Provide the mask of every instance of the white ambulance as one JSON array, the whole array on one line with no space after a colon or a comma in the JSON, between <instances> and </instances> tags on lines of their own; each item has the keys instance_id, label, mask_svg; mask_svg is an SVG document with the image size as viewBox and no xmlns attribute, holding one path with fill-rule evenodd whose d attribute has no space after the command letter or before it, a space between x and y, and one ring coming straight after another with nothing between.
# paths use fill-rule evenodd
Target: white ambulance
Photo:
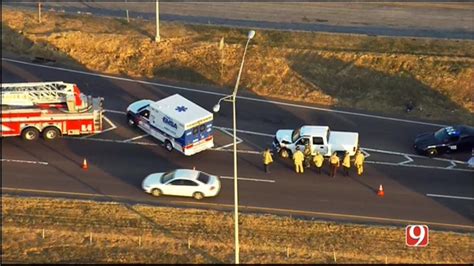
<instances>
[{"instance_id":1,"label":"white ambulance","mask_svg":"<svg viewBox=\"0 0 474 266\"><path fill-rule=\"evenodd\" d=\"M165 148L170 152L175 149L188 156L213 147L213 133L212 128L213 114L201 107L178 94L173 95L158 101L146 100L139 100L129 105L127 109L127 121L130 126L137 126L151 136L163 142Z\"/></svg>"}]
</instances>

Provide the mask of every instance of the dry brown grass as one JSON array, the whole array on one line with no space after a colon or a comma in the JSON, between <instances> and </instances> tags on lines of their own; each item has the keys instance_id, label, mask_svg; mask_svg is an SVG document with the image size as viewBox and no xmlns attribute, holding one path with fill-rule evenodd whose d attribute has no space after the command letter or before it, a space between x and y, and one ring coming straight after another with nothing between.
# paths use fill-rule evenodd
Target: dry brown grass
<instances>
[{"instance_id":1,"label":"dry brown grass","mask_svg":"<svg viewBox=\"0 0 474 266\"><path fill-rule=\"evenodd\" d=\"M408 117L474 124L474 42L427 39L397 38L310 33L284 32L259 30L249 49L240 86L263 96L294 100L334 107L352 108ZM2 50L12 51L23 55L52 57L71 65L79 64L93 71L136 77L170 79L232 88L234 84L245 42L246 30L162 23L160 31L164 40L158 44L153 41L155 29L152 22L134 20L129 24L121 19L66 15L45 12L42 23L38 23L35 13L12 10L5 7L2 11ZM410 99L416 103L416 111L404 114L405 105ZM225 38L225 47L221 51L218 46L221 37Z\"/></svg>"},{"instance_id":2,"label":"dry brown grass","mask_svg":"<svg viewBox=\"0 0 474 266\"><path fill-rule=\"evenodd\" d=\"M233 217L231 213L190 209L179 209L108 202L102 203L87 201L39 198L27 198L4 195L2 199L2 261L10 261L30 263L91 263L233 263ZM434 263L472 263L474 258L471 252L474 247L472 234L463 234L430 230L430 246L423 248L407 248L404 243L404 228L390 227L381 227L321 222L284 218L272 215L259 215L241 214L240 238L242 263L334 263L334 251L338 263L386 263Z\"/></svg>"}]
</instances>

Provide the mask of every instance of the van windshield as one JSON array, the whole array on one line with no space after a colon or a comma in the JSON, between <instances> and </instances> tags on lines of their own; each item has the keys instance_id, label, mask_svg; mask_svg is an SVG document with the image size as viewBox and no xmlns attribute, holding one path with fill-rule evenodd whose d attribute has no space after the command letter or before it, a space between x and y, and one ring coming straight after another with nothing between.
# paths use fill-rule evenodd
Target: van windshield
<instances>
[{"instance_id":1,"label":"van windshield","mask_svg":"<svg viewBox=\"0 0 474 266\"><path fill-rule=\"evenodd\" d=\"M292 143L296 142L300 137L300 128L299 128L295 130L294 130L292 134Z\"/></svg>"}]
</instances>

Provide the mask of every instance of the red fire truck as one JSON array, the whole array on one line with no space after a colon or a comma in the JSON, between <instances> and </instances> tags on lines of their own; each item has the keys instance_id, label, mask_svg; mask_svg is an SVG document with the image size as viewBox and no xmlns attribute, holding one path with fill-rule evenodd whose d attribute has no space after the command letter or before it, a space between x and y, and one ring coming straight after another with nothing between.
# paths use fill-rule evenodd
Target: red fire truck
<instances>
[{"instance_id":1,"label":"red fire truck","mask_svg":"<svg viewBox=\"0 0 474 266\"><path fill-rule=\"evenodd\" d=\"M2 107L1 120L1 137L14 136L22 136L23 139L30 141L38 139L40 135L46 140L51 140L63 135L79 135L97 133L101 132L102 128L103 110L103 97L94 97L82 94L76 84L68 83L59 81L55 82L10 83L1 83L1 103Z\"/></svg>"}]
</instances>

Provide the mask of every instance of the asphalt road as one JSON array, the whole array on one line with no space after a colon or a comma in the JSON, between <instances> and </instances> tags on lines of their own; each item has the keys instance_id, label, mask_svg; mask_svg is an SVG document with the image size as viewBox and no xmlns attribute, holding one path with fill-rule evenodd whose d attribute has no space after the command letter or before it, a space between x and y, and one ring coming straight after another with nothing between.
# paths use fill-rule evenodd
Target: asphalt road
<instances>
[{"instance_id":1,"label":"asphalt road","mask_svg":"<svg viewBox=\"0 0 474 266\"><path fill-rule=\"evenodd\" d=\"M330 2L311 2L291 3L291 1L266 3L261 1L234 2L230 1L204 2L182 2L160 1L160 21L175 22L188 24L215 25L230 27L273 29L295 31L309 31L387 36L462 39L474 39L473 17L474 5L470 3L455 3L451 2L441 3L432 2L422 3L364 3L349 1L344 3ZM129 9L129 17L151 20L155 20L155 2L149 2L88 2L51 2L42 3L45 11L63 12L90 15L88 14L125 18L125 10ZM2 5L21 7L32 9L37 8L37 3L3 1Z\"/></svg>"},{"instance_id":2,"label":"asphalt road","mask_svg":"<svg viewBox=\"0 0 474 266\"><path fill-rule=\"evenodd\" d=\"M473 231L473 202L474 198L473 171L466 168L463 163L469 154L461 154L454 158L447 157L436 160L414 156L411 148L413 137L418 133L440 127L429 123L378 117L374 114L358 114L350 110L346 113L309 106L276 102L241 91L238 101L238 136L242 141L239 145L239 203L244 211L281 213L336 220L405 225L413 223L424 223L436 228ZM178 93L210 110L220 97L230 92L205 88L176 87L103 76L45 66L2 60L2 82L39 81L49 81L60 80L77 83L83 92L105 98L106 115L109 121L106 132L84 138L70 137L51 142L39 141L32 143L25 142L18 138L2 138L2 193L40 194L174 205L231 210L233 202L233 159L230 144L233 140L225 128L231 128L231 106L224 103L214 121L216 149L205 151L189 158L175 152L169 153L150 137L140 137L144 133L126 126L124 112L129 103L139 99L147 98L155 100ZM368 154L365 174L361 177L356 177L353 170L351 177L344 177L340 174L334 179L329 178L326 169L324 175L319 175L311 168L303 174L295 174L291 161L279 159L272 165L270 174L263 174L260 151L271 143L273 134L279 128L295 128L304 124L328 125L333 130L359 131L361 145ZM205 199L199 202L192 199L172 197L155 198L142 192L140 185L144 177L150 173L178 168L193 168L223 176L221 193L215 198ZM375 194L380 184L384 186L386 197L380 198ZM87 158L90 169L85 171L80 168L83 158ZM450 198L435 196L444 195Z\"/></svg>"}]
</instances>

